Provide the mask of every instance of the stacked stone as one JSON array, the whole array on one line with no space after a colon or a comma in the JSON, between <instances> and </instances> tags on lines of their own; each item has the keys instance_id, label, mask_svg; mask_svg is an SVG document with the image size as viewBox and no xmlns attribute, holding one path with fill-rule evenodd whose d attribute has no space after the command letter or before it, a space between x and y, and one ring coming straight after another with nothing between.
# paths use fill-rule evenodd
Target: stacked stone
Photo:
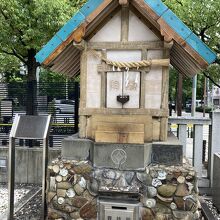
<instances>
[{"instance_id":1,"label":"stacked stone","mask_svg":"<svg viewBox=\"0 0 220 220\"><path fill-rule=\"evenodd\" d=\"M48 169L48 187L47 192L48 214L48 219L66 220L73 219L97 219L97 195L103 193L113 193L134 194L139 195L138 198L142 204L140 211L142 220L164 220L168 219L173 220L177 219L194 220L199 219L201 215L200 211L200 205L198 197L198 190L196 173L192 166L185 162L182 166L157 165L153 164L146 167L145 170L122 171L117 169L101 168L93 168L88 161L60 160L55 160Z\"/></svg>"},{"instance_id":2,"label":"stacked stone","mask_svg":"<svg viewBox=\"0 0 220 220\"><path fill-rule=\"evenodd\" d=\"M52 162L52 165L48 167L47 190L47 199L48 215L48 219L64 220L81 219L96 219L97 215L97 206L96 199L97 193L92 191L91 183L92 181L91 176L93 168L88 161L82 161L80 162L72 160L56 160Z\"/></svg>"},{"instance_id":3,"label":"stacked stone","mask_svg":"<svg viewBox=\"0 0 220 220\"><path fill-rule=\"evenodd\" d=\"M176 219L193 220L200 219L201 215L200 206L198 195L198 187L197 182L196 173L192 167L186 163L181 166L173 166L155 165L151 165L146 168L147 182L143 185L145 185L142 196L142 202L144 206L141 209L142 220L155 220Z\"/></svg>"}]
</instances>

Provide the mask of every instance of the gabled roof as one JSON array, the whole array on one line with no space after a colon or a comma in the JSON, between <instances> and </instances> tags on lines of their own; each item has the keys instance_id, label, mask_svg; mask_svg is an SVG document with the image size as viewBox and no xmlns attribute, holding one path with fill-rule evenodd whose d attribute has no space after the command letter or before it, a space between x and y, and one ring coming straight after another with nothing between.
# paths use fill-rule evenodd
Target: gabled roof
<instances>
[{"instance_id":1,"label":"gabled roof","mask_svg":"<svg viewBox=\"0 0 220 220\"><path fill-rule=\"evenodd\" d=\"M160 33L166 41L175 41L171 51L171 64L181 73L188 76L193 76L201 70L204 69L216 59L216 54L208 47L160 0L130 0L130 4L134 6ZM80 54L78 50L73 46L73 42L81 41L88 31L93 30L96 23L98 24L100 19L110 13L119 6L118 0L90 0L58 31L54 36L36 55L36 60L43 65L51 67L52 70L61 72L70 75L74 75L79 72L80 67L79 60ZM71 56L67 62L65 58ZM65 59L65 64L63 63Z\"/></svg>"}]
</instances>

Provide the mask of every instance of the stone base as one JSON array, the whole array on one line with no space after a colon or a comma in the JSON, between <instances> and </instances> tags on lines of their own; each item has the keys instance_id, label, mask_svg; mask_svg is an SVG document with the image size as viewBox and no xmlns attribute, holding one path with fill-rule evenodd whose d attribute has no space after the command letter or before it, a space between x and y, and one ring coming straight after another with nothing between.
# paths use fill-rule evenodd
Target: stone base
<instances>
[{"instance_id":1,"label":"stone base","mask_svg":"<svg viewBox=\"0 0 220 220\"><path fill-rule=\"evenodd\" d=\"M178 219L187 220L198 220L201 216L200 205L198 197L198 190L196 173L192 166L185 162L180 166L150 165L145 167L145 171L122 171L117 169L99 168L92 167L88 161L84 161L66 160L62 159L53 161L51 166L48 167L48 189L47 194L48 220L57 219L96 219L99 211L102 207L100 198L107 197L111 198L115 204L118 203L117 207L124 207L127 202L129 207L129 197L136 201L139 206L135 213L140 213L140 215L132 219L153 220L162 220L169 219L174 220ZM125 210L117 210L119 216L123 216ZM108 219L105 215L104 218L99 220Z\"/></svg>"},{"instance_id":2,"label":"stone base","mask_svg":"<svg viewBox=\"0 0 220 220\"><path fill-rule=\"evenodd\" d=\"M122 170L144 170L145 166L149 164L150 164L151 160L150 161L151 153L151 148L152 144L117 144L99 143L95 143L94 146L94 152L93 157L94 163L94 167L96 167L103 168L101 167L110 168L114 168Z\"/></svg>"},{"instance_id":3,"label":"stone base","mask_svg":"<svg viewBox=\"0 0 220 220\"><path fill-rule=\"evenodd\" d=\"M152 163L168 165L182 165L183 159L183 147L180 143L178 139L171 133L170 133L166 142L153 142L152 147L152 152L151 161Z\"/></svg>"},{"instance_id":4,"label":"stone base","mask_svg":"<svg viewBox=\"0 0 220 220\"><path fill-rule=\"evenodd\" d=\"M88 139L82 139L77 136L79 135L73 135L75 136L70 136L66 138L63 139L62 144L62 149L61 153L63 158L68 159L83 160L88 160L93 161L92 157L93 151L93 141L92 141Z\"/></svg>"}]
</instances>

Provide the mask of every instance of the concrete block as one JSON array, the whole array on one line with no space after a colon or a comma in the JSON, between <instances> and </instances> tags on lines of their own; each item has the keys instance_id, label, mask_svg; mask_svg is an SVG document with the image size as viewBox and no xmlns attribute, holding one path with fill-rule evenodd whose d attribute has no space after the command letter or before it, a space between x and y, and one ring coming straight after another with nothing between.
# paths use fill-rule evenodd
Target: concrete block
<instances>
[{"instance_id":1,"label":"concrete block","mask_svg":"<svg viewBox=\"0 0 220 220\"><path fill-rule=\"evenodd\" d=\"M78 137L74 136L70 136L62 140L62 148L61 153L62 157L66 159L83 160L88 160L92 161L92 158L89 156L92 155L93 147L93 141L92 141L88 139L82 139Z\"/></svg>"},{"instance_id":2,"label":"concrete block","mask_svg":"<svg viewBox=\"0 0 220 220\"><path fill-rule=\"evenodd\" d=\"M219 153L215 153L217 154L214 154L214 162L213 173L214 171L213 176L213 202L215 206L216 206L219 211L220 209L220 155Z\"/></svg>"},{"instance_id":3,"label":"concrete block","mask_svg":"<svg viewBox=\"0 0 220 220\"><path fill-rule=\"evenodd\" d=\"M21 183L30 184L30 183L37 184L41 184L42 182L42 154L43 156L42 148L36 147L32 148L24 147L16 147L15 152L15 183ZM49 148L49 159L48 163L50 164L52 160L56 159L60 154L61 153L60 149L53 148ZM8 164L8 147L0 147L0 158L5 158L7 161ZM8 172L3 172L2 173L0 169L0 183L4 182L8 182Z\"/></svg>"},{"instance_id":4,"label":"concrete block","mask_svg":"<svg viewBox=\"0 0 220 220\"><path fill-rule=\"evenodd\" d=\"M168 140L164 142L153 142L152 146L152 150L151 161L153 163L169 165L182 165L183 161L183 147L175 136L169 133Z\"/></svg>"},{"instance_id":5,"label":"concrete block","mask_svg":"<svg viewBox=\"0 0 220 220\"><path fill-rule=\"evenodd\" d=\"M95 143L94 146L94 152L93 156L94 164L95 167L99 167L114 168L124 170L144 170L145 166L149 164L150 163L151 149L151 144L121 144L101 143Z\"/></svg>"}]
</instances>

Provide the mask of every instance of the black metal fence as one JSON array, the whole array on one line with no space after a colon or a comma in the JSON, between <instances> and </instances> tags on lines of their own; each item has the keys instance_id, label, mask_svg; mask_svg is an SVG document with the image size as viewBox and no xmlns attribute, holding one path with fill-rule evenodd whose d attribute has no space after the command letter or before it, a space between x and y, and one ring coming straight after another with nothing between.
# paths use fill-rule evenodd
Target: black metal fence
<instances>
[{"instance_id":1,"label":"black metal fence","mask_svg":"<svg viewBox=\"0 0 220 220\"><path fill-rule=\"evenodd\" d=\"M18 82L13 83L0 83L0 145L8 145L8 138L15 114L26 114L29 107L33 108L33 112L35 112L39 115L44 115L51 114L53 119L52 124L50 136L50 147L57 147L61 146L61 142L64 137L71 135L78 132L78 118L79 96L79 82L61 82L57 83L45 82L33 84L34 83ZM20 140L18 145L29 145L29 141ZM34 91L34 94L29 94L30 91ZM36 143L36 145L41 145L41 143Z\"/></svg>"}]
</instances>

